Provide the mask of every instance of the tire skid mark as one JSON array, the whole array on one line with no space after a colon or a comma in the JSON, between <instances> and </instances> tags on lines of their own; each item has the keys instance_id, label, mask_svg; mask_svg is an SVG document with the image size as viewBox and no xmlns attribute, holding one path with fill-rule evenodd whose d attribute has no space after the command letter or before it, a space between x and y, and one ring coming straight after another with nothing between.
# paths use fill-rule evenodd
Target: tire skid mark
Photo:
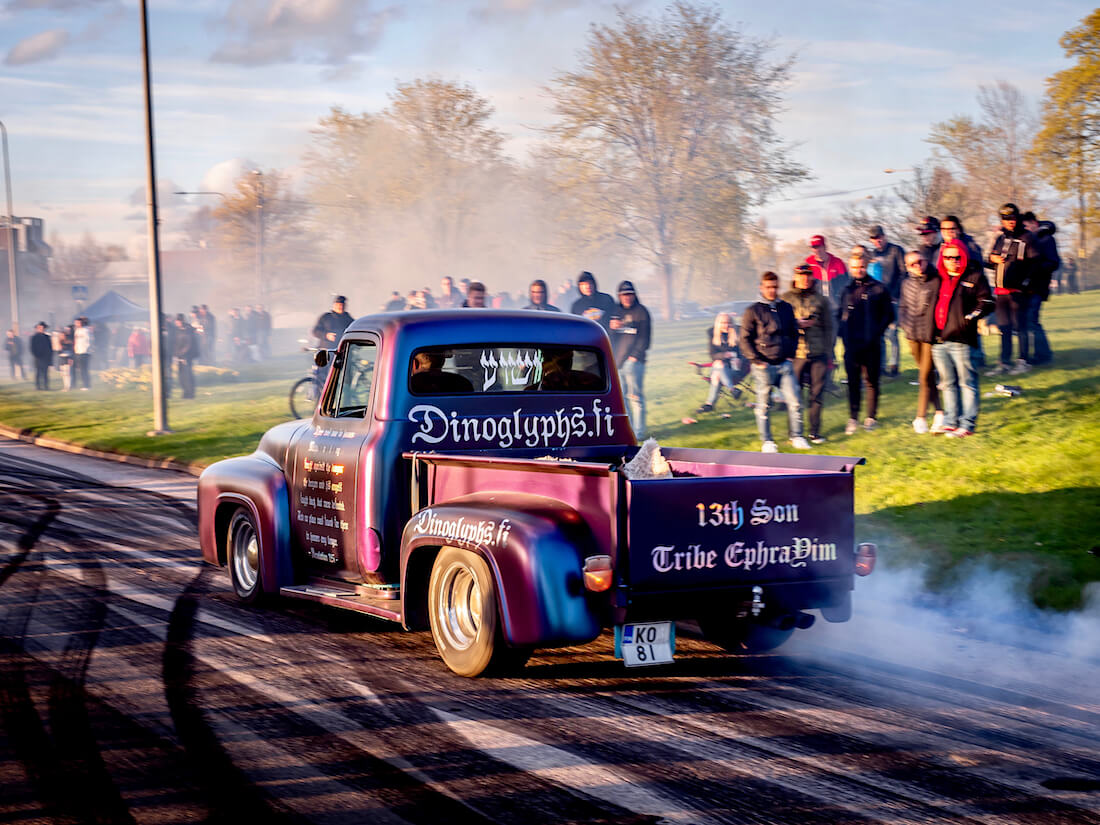
<instances>
[{"instance_id":1,"label":"tire skid mark","mask_svg":"<svg viewBox=\"0 0 1100 825\"><path fill-rule=\"evenodd\" d=\"M83 597L74 607L70 602L71 613L67 618L78 631L70 635L60 658L54 665L48 703L50 724L61 770L67 778L67 797L81 821L125 823L134 821L104 762L97 737L89 720L88 697L85 686L88 666L108 614L110 599L105 576L93 554L89 554L83 569L86 587L79 589Z\"/></svg>"},{"instance_id":2,"label":"tire skid mark","mask_svg":"<svg viewBox=\"0 0 1100 825\"><path fill-rule=\"evenodd\" d=\"M162 658L162 677L165 695L176 731L192 768L202 787L209 810L206 822L233 825L242 822L258 821L289 824L305 821L292 814L276 807L232 760L219 741L217 734L202 710L197 677L201 666L191 650L191 642L197 627L199 583L203 576L201 571L177 600L168 620L167 635Z\"/></svg>"}]
</instances>

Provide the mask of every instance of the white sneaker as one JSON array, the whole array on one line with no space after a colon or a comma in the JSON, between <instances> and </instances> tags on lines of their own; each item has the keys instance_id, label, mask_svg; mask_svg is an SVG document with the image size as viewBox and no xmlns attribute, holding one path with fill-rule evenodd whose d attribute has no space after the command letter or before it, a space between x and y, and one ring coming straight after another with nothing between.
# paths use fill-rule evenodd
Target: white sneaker
<instances>
[{"instance_id":1,"label":"white sneaker","mask_svg":"<svg viewBox=\"0 0 1100 825\"><path fill-rule=\"evenodd\" d=\"M799 436L791 439L790 443L795 449L804 450L812 449L810 443L803 437Z\"/></svg>"},{"instance_id":2,"label":"white sneaker","mask_svg":"<svg viewBox=\"0 0 1100 825\"><path fill-rule=\"evenodd\" d=\"M922 417L918 417L913 420L912 424L914 432L918 434L927 434L929 431L929 426L926 418Z\"/></svg>"},{"instance_id":3,"label":"white sneaker","mask_svg":"<svg viewBox=\"0 0 1100 825\"><path fill-rule=\"evenodd\" d=\"M859 425L855 418L850 418L847 423L845 429L845 434L850 435L854 434L858 431Z\"/></svg>"},{"instance_id":4,"label":"white sneaker","mask_svg":"<svg viewBox=\"0 0 1100 825\"><path fill-rule=\"evenodd\" d=\"M1012 369L1008 370L1008 374L1013 375L1025 374L1031 370L1031 365L1022 359L1018 359L1015 366Z\"/></svg>"},{"instance_id":5,"label":"white sneaker","mask_svg":"<svg viewBox=\"0 0 1100 825\"><path fill-rule=\"evenodd\" d=\"M944 414L942 410L939 410L934 413L933 421L930 432L933 434L940 434L944 432Z\"/></svg>"},{"instance_id":6,"label":"white sneaker","mask_svg":"<svg viewBox=\"0 0 1100 825\"><path fill-rule=\"evenodd\" d=\"M873 430L877 428L877 420L869 417L864 420L863 425L864 429L868 431Z\"/></svg>"},{"instance_id":7,"label":"white sneaker","mask_svg":"<svg viewBox=\"0 0 1100 825\"><path fill-rule=\"evenodd\" d=\"M761 450L762 453L769 453L771 454L778 453L778 447L776 442L770 440L763 442Z\"/></svg>"}]
</instances>

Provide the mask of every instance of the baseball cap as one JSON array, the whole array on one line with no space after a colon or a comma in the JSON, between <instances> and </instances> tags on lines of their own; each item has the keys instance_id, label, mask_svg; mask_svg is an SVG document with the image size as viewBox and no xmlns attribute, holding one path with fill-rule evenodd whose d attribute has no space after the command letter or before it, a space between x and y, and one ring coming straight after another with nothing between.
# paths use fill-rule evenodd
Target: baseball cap
<instances>
[{"instance_id":1,"label":"baseball cap","mask_svg":"<svg viewBox=\"0 0 1100 825\"><path fill-rule=\"evenodd\" d=\"M870 227L869 234L869 239L875 239L883 237L885 233L883 227L880 225L874 225Z\"/></svg>"},{"instance_id":2,"label":"baseball cap","mask_svg":"<svg viewBox=\"0 0 1100 825\"><path fill-rule=\"evenodd\" d=\"M999 210L999 216L1002 220L1007 219L1014 219L1019 220L1020 216L1019 208L1013 203L1009 202L1004 204Z\"/></svg>"},{"instance_id":3,"label":"baseball cap","mask_svg":"<svg viewBox=\"0 0 1100 825\"><path fill-rule=\"evenodd\" d=\"M921 219L917 224L916 231L920 234L929 234L937 232L940 230L940 225L938 219L929 215Z\"/></svg>"},{"instance_id":4,"label":"baseball cap","mask_svg":"<svg viewBox=\"0 0 1100 825\"><path fill-rule=\"evenodd\" d=\"M817 234L819 235L813 235L810 239L810 246L814 247L825 246L825 239L823 235Z\"/></svg>"},{"instance_id":5,"label":"baseball cap","mask_svg":"<svg viewBox=\"0 0 1100 825\"><path fill-rule=\"evenodd\" d=\"M632 282L628 280L623 280L618 286L617 294L636 294L635 288Z\"/></svg>"},{"instance_id":6,"label":"baseball cap","mask_svg":"<svg viewBox=\"0 0 1100 825\"><path fill-rule=\"evenodd\" d=\"M812 275L813 269L809 264L803 263L794 267L793 271L795 275L801 274Z\"/></svg>"},{"instance_id":7,"label":"baseball cap","mask_svg":"<svg viewBox=\"0 0 1100 825\"><path fill-rule=\"evenodd\" d=\"M346 296L342 295L336 295L333 299L333 303L342 303L342 304L347 302Z\"/></svg>"}]
</instances>

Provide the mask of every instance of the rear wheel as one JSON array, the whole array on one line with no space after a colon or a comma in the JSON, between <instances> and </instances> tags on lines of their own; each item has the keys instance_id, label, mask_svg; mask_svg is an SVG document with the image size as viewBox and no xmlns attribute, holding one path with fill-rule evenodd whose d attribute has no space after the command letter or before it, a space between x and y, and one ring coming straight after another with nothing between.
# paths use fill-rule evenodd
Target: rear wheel
<instances>
[{"instance_id":1,"label":"rear wheel","mask_svg":"<svg viewBox=\"0 0 1100 825\"><path fill-rule=\"evenodd\" d=\"M753 621L707 618L699 618L699 625L705 639L710 642L719 646L732 653L747 654L762 653L775 649L787 641L793 633L793 628L781 629Z\"/></svg>"},{"instance_id":2,"label":"rear wheel","mask_svg":"<svg viewBox=\"0 0 1100 825\"><path fill-rule=\"evenodd\" d=\"M312 377L306 377L297 381L292 387L289 397L290 408L293 418L298 419L312 415L317 405L318 395L317 385Z\"/></svg>"},{"instance_id":3,"label":"rear wheel","mask_svg":"<svg viewBox=\"0 0 1100 825\"><path fill-rule=\"evenodd\" d=\"M475 553L452 547L445 547L439 552L432 569L429 588L429 619L434 641L442 659L452 671L461 676L475 677L487 671L523 667L531 651L508 647L501 639L495 585L487 563Z\"/></svg>"},{"instance_id":4,"label":"rear wheel","mask_svg":"<svg viewBox=\"0 0 1100 825\"><path fill-rule=\"evenodd\" d=\"M250 512L244 508L240 508L234 514L229 524L227 542L230 574L235 593L241 601L250 604L259 601L264 595L260 572L260 546L258 529Z\"/></svg>"}]
</instances>

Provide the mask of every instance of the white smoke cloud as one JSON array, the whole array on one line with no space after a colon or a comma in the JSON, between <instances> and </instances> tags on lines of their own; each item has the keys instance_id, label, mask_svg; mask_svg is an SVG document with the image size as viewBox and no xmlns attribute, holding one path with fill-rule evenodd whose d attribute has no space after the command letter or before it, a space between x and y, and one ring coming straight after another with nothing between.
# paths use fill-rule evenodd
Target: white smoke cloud
<instances>
[{"instance_id":1,"label":"white smoke cloud","mask_svg":"<svg viewBox=\"0 0 1100 825\"><path fill-rule=\"evenodd\" d=\"M355 58L369 52L376 46L390 22L401 15L400 9L392 5L373 10L370 0L233 0L227 12L213 25L230 32L229 38L212 54L212 61L253 66L289 62L315 62L334 67L343 67Z\"/></svg>"},{"instance_id":2,"label":"white smoke cloud","mask_svg":"<svg viewBox=\"0 0 1100 825\"><path fill-rule=\"evenodd\" d=\"M21 65L49 60L59 54L69 41L70 35L66 29L53 29L30 36L17 43L7 54L4 61L6 65Z\"/></svg>"}]
</instances>

